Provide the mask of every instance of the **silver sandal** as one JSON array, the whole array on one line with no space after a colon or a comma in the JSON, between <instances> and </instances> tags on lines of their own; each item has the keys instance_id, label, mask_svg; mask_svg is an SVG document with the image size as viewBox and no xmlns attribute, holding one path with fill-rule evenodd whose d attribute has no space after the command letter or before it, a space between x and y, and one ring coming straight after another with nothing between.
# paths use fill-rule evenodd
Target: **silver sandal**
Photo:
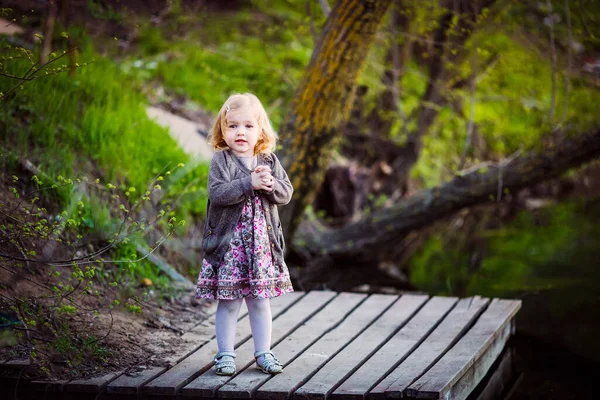
<instances>
[{"instance_id":1,"label":"silver sandal","mask_svg":"<svg viewBox=\"0 0 600 400\"><path fill-rule=\"evenodd\" d=\"M271 351L262 351L260 352L255 352L254 356L256 360L256 367L263 372L269 374L280 374L283 370L283 366L281 362L277 359ZM258 358L263 356L263 362L261 366L258 362Z\"/></svg>"},{"instance_id":2,"label":"silver sandal","mask_svg":"<svg viewBox=\"0 0 600 400\"><path fill-rule=\"evenodd\" d=\"M217 353L213 360L215 366L215 370L217 375L226 376L233 376L236 372L236 365L234 360L236 356L234 352L221 352Z\"/></svg>"}]
</instances>

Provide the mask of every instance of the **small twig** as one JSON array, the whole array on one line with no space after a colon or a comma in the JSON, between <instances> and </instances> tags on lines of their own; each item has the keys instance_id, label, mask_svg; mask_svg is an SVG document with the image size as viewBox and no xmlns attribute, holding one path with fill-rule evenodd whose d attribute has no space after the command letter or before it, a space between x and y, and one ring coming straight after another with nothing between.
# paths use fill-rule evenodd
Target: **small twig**
<instances>
[{"instance_id":1,"label":"small twig","mask_svg":"<svg viewBox=\"0 0 600 400\"><path fill-rule=\"evenodd\" d=\"M480 169L488 167L493 167L506 166L515 159L520 156L523 150L519 149L508 157L497 162L491 161L487 161L473 165L463 170L459 170L456 174L463 176L474 172Z\"/></svg>"},{"instance_id":2,"label":"small twig","mask_svg":"<svg viewBox=\"0 0 600 400\"><path fill-rule=\"evenodd\" d=\"M0 100L4 99L13 92L19 87L20 87L22 83L28 80L33 80L36 73L40 71L50 64L58 60L73 51L78 49L75 47L65 52L59 56L42 64L39 68L35 69L37 63L33 64L29 70L25 73L23 77L20 78L21 82L17 84L7 92L3 94ZM1 109L6 103L4 103L0 108Z\"/></svg>"},{"instance_id":3,"label":"small twig","mask_svg":"<svg viewBox=\"0 0 600 400\"><path fill-rule=\"evenodd\" d=\"M329 5L327 0L319 0L323 13L326 16L324 17L329 17L330 13L331 13L331 9Z\"/></svg>"},{"instance_id":4,"label":"small twig","mask_svg":"<svg viewBox=\"0 0 600 400\"><path fill-rule=\"evenodd\" d=\"M315 46L318 40L318 35L315 24L314 20L314 16L313 14L311 5L309 1L306 2L306 8L308 16L309 14L310 20L310 28L313 39L313 44L314 42Z\"/></svg>"},{"instance_id":5,"label":"small twig","mask_svg":"<svg viewBox=\"0 0 600 400\"><path fill-rule=\"evenodd\" d=\"M1 72L0 71L0 76L6 77L9 78L16 79L24 81L30 81L35 79L37 78L31 78L27 77L27 78L16 76L9 74Z\"/></svg>"},{"instance_id":6,"label":"small twig","mask_svg":"<svg viewBox=\"0 0 600 400\"><path fill-rule=\"evenodd\" d=\"M499 177L497 193L497 202L501 201L502 196L503 184L503 168L509 164L516 158L521 154L521 150L516 151L518 152L513 153L509 158L502 160L498 163L498 169Z\"/></svg>"},{"instance_id":7,"label":"small twig","mask_svg":"<svg viewBox=\"0 0 600 400\"><path fill-rule=\"evenodd\" d=\"M27 257L27 256L24 251L25 247L25 246L21 237L18 238L21 247L17 246L17 247L22 255L26 260L25 261L27 267L30 272L32 272L31 269L30 265L29 260Z\"/></svg>"},{"instance_id":8,"label":"small twig","mask_svg":"<svg viewBox=\"0 0 600 400\"><path fill-rule=\"evenodd\" d=\"M17 22L16 18L15 18L11 20L9 24L5 25L5 27L9 27ZM31 10L31 11L23 15L22 15L21 19L25 18L25 17L34 12L34 10Z\"/></svg>"},{"instance_id":9,"label":"small twig","mask_svg":"<svg viewBox=\"0 0 600 400\"><path fill-rule=\"evenodd\" d=\"M463 168L466 161L467 156L472 145L473 136L475 127L474 118L476 102L476 82L478 70L477 66L478 62L478 44L476 32L476 25L474 25L471 35L473 39L471 51L471 64L470 87L470 99L469 118L467 126L467 133L464 147L459 164L459 168ZM479 11L477 6L477 2L474 3L475 10L475 14L478 15Z\"/></svg>"},{"instance_id":10,"label":"small twig","mask_svg":"<svg viewBox=\"0 0 600 400\"><path fill-rule=\"evenodd\" d=\"M109 310L109 314L111 318L111 322L109 328L109 329L105 336L100 339L97 339L91 342L101 342L105 340L108 337L112 330L114 323L114 317L111 310Z\"/></svg>"}]
</instances>

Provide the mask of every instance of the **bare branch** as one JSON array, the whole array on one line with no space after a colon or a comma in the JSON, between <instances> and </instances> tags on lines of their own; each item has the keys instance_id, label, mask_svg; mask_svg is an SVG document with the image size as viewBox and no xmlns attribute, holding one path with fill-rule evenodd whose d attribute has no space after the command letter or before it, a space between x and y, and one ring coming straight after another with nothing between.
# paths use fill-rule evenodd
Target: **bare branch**
<instances>
[{"instance_id":1,"label":"bare branch","mask_svg":"<svg viewBox=\"0 0 600 400\"><path fill-rule=\"evenodd\" d=\"M44 26L44 35L42 43L42 48L40 54L40 64L44 64L47 60L47 58L52 51L51 49L52 45L52 39L54 31L54 27L56 22L58 11L58 6L56 0L48 0L48 6L47 15Z\"/></svg>"},{"instance_id":2,"label":"bare branch","mask_svg":"<svg viewBox=\"0 0 600 400\"><path fill-rule=\"evenodd\" d=\"M467 126L467 132L466 139L459 166L460 170L463 168L466 161L467 156L472 144L472 139L475 127L474 121L474 117L476 101L476 77L478 72L477 69L478 56L477 47L478 46L477 37L474 32L473 36L473 40L471 52L471 63L470 86L470 101L469 118Z\"/></svg>"},{"instance_id":3,"label":"bare branch","mask_svg":"<svg viewBox=\"0 0 600 400\"><path fill-rule=\"evenodd\" d=\"M43 69L50 64L60 59L72 51L78 50L76 48L72 48L64 52L59 56L53 59L48 61L40 66L39 68L35 69L37 63L33 64L30 68L24 75L24 76L20 78L20 82L13 87L7 92L0 96L0 110L7 103L2 100L7 98L12 93L21 86L22 83L26 81L36 79L34 78L35 74Z\"/></svg>"},{"instance_id":4,"label":"bare branch","mask_svg":"<svg viewBox=\"0 0 600 400\"><path fill-rule=\"evenodd\" d=\"M23 81L23 80L30 81L36 79L34 78L25 78L1 72L0 71L0 76L1 76L13 79L17 79Z\"/></svg>"},{"instance_id":5,"label":"bare branch","mask_svg":"<svg viewBox=\"0 0 600 400\"><path fill-rule=\"evenodd\" d=\"M331 11L331 9L329 5L327 0L319 0L323 13L324 13L325 17L329 17L329 15Z\"/></svg>"},{"instance_id":6,"label":"bare branch","mask_svg":"<svg viewBox=\"0 0 600 400\"><path fill-rule=\"evenodd\" d=\"M395 18L396 13L398 12L395 6L391 8L392 17L390 19L390 31L392 35L393 41L391 48L393 68L392 69L392 75L391 90L394 105L402 121L402 127L404 135L408 135L408 119L401 102L400 95L400 79L402 71L400 70L403 68L399 46L395 43L398 39L397 24L397 18ZM407 38L404 40L411 40Z\"/></svg>"},{"instance_id":7,"label":"bare branch","mask_svg":"<svg viewBox=\"0 0 600 400\"><path fill-rule=\"evenodd\" d=\"M313 39L313 43L317 44L316 43L318 39L318 33L315 25L314 18L310 1L306 1L306 8L308 16L309 14L310 20L310 28Z\"/></svg>"}]
</instances>

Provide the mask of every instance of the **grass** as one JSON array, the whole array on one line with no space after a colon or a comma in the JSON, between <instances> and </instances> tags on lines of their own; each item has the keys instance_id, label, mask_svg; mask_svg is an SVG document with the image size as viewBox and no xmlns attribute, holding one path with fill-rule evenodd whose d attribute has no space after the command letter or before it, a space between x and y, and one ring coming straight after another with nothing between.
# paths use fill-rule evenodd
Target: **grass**
<instances>
[{"instance_id":1,"label":"grass","mask_svg":"<svg viewBox=\"0 0 600 400\"><path fill-rule=\"evenodd\" d=\"M253 11L241 11L234 13L220 13L216 16L201 17L184 37L167 38L168 33L147 24L142 26L139 41L143 65L154 65L149 71L151 80L157 81L176 94L183 95L202 105L206 109L213 112L218 111L227 97L234 92L253 92L260 98L268 112L275 127L279 126L285 114L285 106L293 95L312 53L313 40L309 31L310 20L295 6L286 3L278 8L261 10L259 3Z\"/></svg>"},{"instance_id":2,"label":"grass","mask_svg":"<svg viewBox=\"0 0 600 400\"><path fill-rule=\"evenodd\" d=\"M121 62L98 54L83 36L79 61L81 65L73 76L63 72L24 83L14 96L7 99L0 109L0 128L7 133L1 137L2 163L9 175L19 174L19 160L30 160L41 172L40 178L46 188L58 183L58 189L44 190L48 202L57 204L60 210L65 210L67 218L75 217L81 232L99 240L108 240L120 218L105 201L87 192L83 193L78 186L61 184L61 180L86 178L90 181L98 180L101 185L115 185L114 194L122 198L131 192L136 199L151 188L153 180L161 175L162 205L176 199L177 209L166 209L179 220L204 215L206 204L206 188L207 164L199 163L181 169L176 166L188 163L189 158L178 146L166 130L149 119L145 110L147 103L140 89L140 80L131 79L131 75L123 71ZM147 277L161 286L169 286L156 267L145 261L129 265L128 270L116 269L116 274L126 275L136 285L140 277ZM28 59L14 59L5 63L5 72L20 77L31 67ZM129 254L129 245L119 245L110 257L117 260ZM0 91L5 93L14 85L14 81L2 77L0 81ZM0 46L9 51L6 42L0 42ZM179 228L179 233L185 233L185 228ZM82 200L82 208L75 207ZM53 63L52 68L61 67Z\"/></svg>"},{"instance_id":3,"label":"grass","mask_svg":"<svg viewBox=\"0 0 600 400\"><path fill-rule=\"evenodd\" d=\"M95 54L90 47L85 47L79 58L92 63L77 69L74 77L64 73L26 83L14 98L8 100L0 113L0 123L8 133L5 139L17 153L33 155L47 174L73 176L76 171L95 171L104 174L103 180L110 181L117 180L124 189L131 186L141 190L164 168L182 162L187 162L187 157L165 130L149 120L145 113L146 103L135 82L131 82L114 61ZM28 61L10 63L10 72L15 75L23 74L30 66ZM1 91L7 91L8 85L4 78L0 83ZM19 137L18 142L12 142L11 137Z\"/></svg>"}]
</instances>

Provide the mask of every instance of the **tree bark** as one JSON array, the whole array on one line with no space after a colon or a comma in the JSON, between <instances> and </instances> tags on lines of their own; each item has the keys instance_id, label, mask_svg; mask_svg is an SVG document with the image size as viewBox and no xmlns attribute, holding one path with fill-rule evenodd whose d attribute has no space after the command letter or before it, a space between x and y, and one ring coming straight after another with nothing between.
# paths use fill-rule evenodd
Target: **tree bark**
<instances>
[{"instance_id":1,"label":"tree bark","mask_svg":"<svg viewBox=\"0 0 600 400\"><path fill-rule=\"evenodd\" d=\"M400 79L411 54L413 39L410 27L410 13L404 9L412 10L401 1L396 0L390 10L390 33L392 38L392 42L386 56L386 68L381 79L386 88L376 100L376 105L369 114L368 121L371 134L378 137L389 137L393 122L399 117L402 119L403 129L407 129L407 120L400 103ZM401 40L398 33L399 30L408 33Z\"/></svg>"},{"instance_id":2,"label":"tree bark","mask_svg":"<svg viewBox=\"0 0 600 400\"><path fill-rule=\"evenodd\" d=\"M57 18L58 10L57 0L49 0L48 4L47 15L45 20L44 29L44 34L40 56L40 60L39 65L44 65L48 60L49 55L52 51L52 41L56 19Z\"/></svg>"},{"instance_id":3,"label":"tree bark","mask_svg":"<svg viewBox=\"0 0 600 400\"><path fill-rule=\"evenodd\" d=\"M336 142L340 137L340 126L348 117L354 96L357 79L367 57L371 45L383 16L392 0L340 0L336 4L327 21L304 75L303 81L296 92L289 111L280 129L282 140L282 161L295 188L294 196L292 202L281 209L281 218L286 236L290 238L302 219L305 209L312 201L322 181Z\"/></svg>"},{"instance_id":4,"label":"tree bark","mask_svg":"<svg viewBox=\"0 0 600 400\"><path fill-rule=\"evenodd\" d=\"M411 231L425 227L442 218L449 216L463 208L495 200L497 194L507 190L511 192L529 185L553 178L572 168L577 167L600 156L600 126L593 131L585 134L569 135L564 139L556 142L551 148L541 152L532 152L509 162L501 162L485 171L479 170L456 178L438 187L423 191L391 207L379 210L355 223L333 230L328 230L307 220L294 239L293 247L301 247L304 254L314 257L327 257L331 262L361 264L368 266L370 261L379 260L378 254L384 254Z\"/></svg>"}]
</instances>

